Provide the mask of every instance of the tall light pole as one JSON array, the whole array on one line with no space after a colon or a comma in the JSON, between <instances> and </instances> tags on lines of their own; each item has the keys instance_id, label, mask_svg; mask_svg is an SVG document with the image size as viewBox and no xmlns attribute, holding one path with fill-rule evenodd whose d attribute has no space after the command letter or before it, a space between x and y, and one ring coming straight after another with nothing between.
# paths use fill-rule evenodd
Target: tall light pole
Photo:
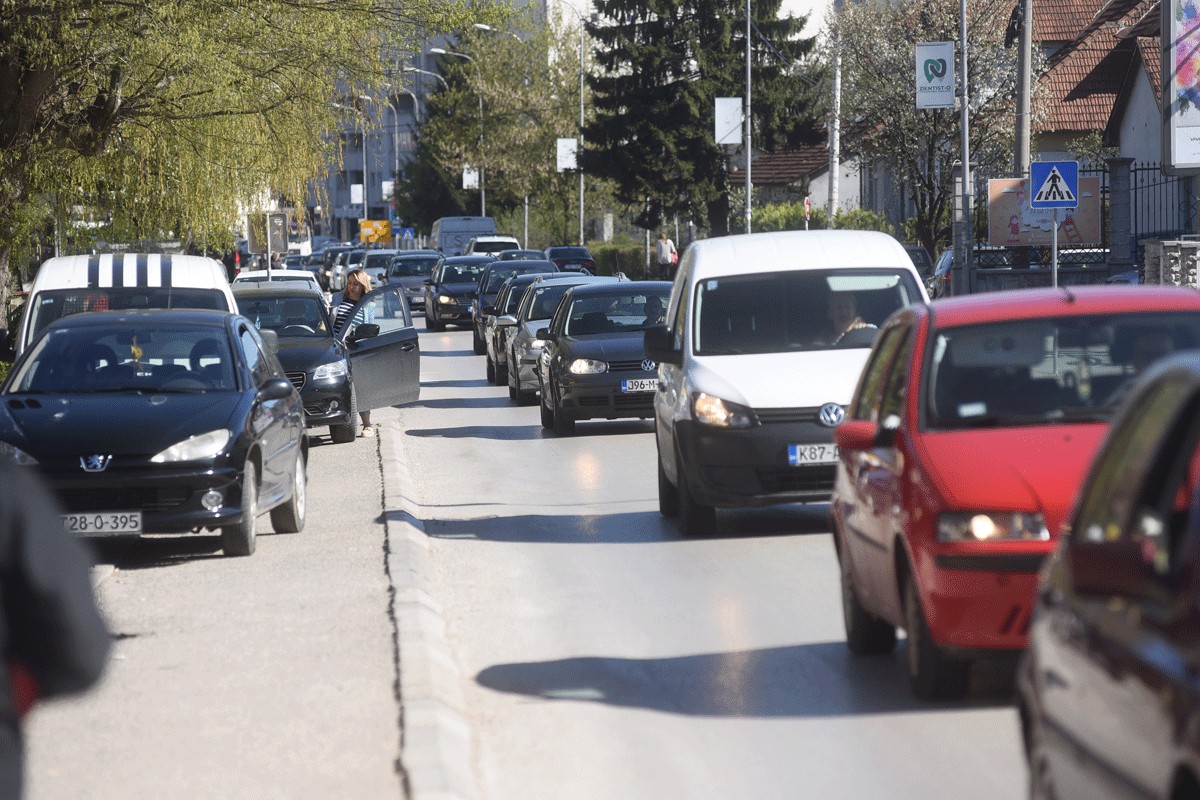
<instances>
[{"instance_id":1,"label":"tall light pole","mask_svg":"<svg viewBox=\"0 0 1200 800\"><path fill-rule=\"evenodd\" d=\"M585 20L581 12L568 2L562 2L561 6L569 9L576 15L580 22L579 43L579 112L577 156L577 162L579 202L579 245L583 246L585 242L585 213L584 172L580 159L584 149L584 136L585 114L584 96L585 90L585 54L584 50L585 28Z\"/></svg>"},{"instance_id":2,"label":"tall light pole","mask_svg":"<svg viewBox=\"0 0 1200 800\"><path fill-rule=\"evenodd\" d=\"M438 47L429 49L430 53L457 57L465 59L473 65L477 74L477 84L479 119L479 130L480 162L478 169L481 208L480 216L486 216L486 195L483 144L484 146L484 127L482 82L481 71L477 61L469 55L461 52L451 51Z\"/></svg>"},{"instance_id":3,"label":"tall light pole","mask_svg":"<svg viewBox=\"0 0 1200 800\"><path fill-rule=\"evenodd\" d=\"M746 0L745 12L746 18L745 84L744 134L745 148L745 207L744 216L745 234L752 233L752 212L751 208L752 192L751 166L752 162L752 152L751 135L752 131L751 102L751 5L750 0Z\"/></svg>"}]
</instances>

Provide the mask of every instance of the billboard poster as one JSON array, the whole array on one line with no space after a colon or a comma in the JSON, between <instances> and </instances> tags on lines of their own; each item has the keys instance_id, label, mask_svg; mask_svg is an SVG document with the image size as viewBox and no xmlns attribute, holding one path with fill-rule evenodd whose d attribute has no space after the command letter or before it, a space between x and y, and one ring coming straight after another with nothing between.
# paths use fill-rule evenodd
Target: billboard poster
<instances>
[{"instance_id":1,"label":"billboard poster","mask_svg":"<svg viewBox=\"0 0 1200 800\"><path fill-rule=\"evenodd\" d=\"M954 108L956 104L954 58L954 42L928 42L915 44L916 104L917 109L944 108Z\"/></svg>"},{"instance_id":2,"label":"billboard poster","mask_svg":"<svg viewBox=\"0 0 1200 800\"><path fill-rule=\"evenodd\" d=\"M1163 171L1168 174L1200 174L1200 0L1162 0L1162 89Z\"/></svg>"},{"instance_id":3,"label":"billboard poster","mask_svg":"<svg viewBox=\"0 0 1200 800\"><path fill-rule=\"evenodd\" d=\"M988 244L995 246L1051 246L1055 211L1051 209L1035 209L1031 207L1029 180L1020 178L988 180ZM1100 177L1080 177L1079 182L1078 208L1058 211L1059 228L1058 241L1060 247L1103 244Z\"/></svg>"}]
</instances>

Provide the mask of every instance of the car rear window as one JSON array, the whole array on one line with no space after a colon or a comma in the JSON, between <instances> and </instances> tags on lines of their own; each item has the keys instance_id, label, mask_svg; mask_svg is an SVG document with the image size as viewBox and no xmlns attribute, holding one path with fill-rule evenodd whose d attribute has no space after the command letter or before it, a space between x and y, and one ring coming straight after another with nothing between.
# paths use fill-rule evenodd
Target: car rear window
<instances>
[{"instance_id":1,"label":"car rear window","mask_svg":"<svg viewBox=\"0 0 1200 800\"><path fill-rule=\"evenodd\" d=\"M1175 351L1200 347L1200 312L1136 312L1012 321L942 329L936 333L924 389L925 421L930 429L962 429L1109 420L1136 376L1155 360Z\"/></svg>"},{"instance_id":2,"label":"car rear window","mask_svg":"<svg viewBox=\"0 0 1200 800\"><path fill-rule=\"evenodd\" d=\"M394 277L413 277L429 275L438 262L439 257L434 256L426 258L407 257L395 259L391 264L390 275Z\"/></svg>"},{"instance_id":3,"label":"car rear window","mask_svg":"<svg viewBox=\"0 0 1200 800\"><path fill-rule=\"evenodd\" d=\"M699 355L736 355L871 347L879 325L895 311L922 299L914 277L907 270L869 269L800 270L717 277L697 282L694 319L694 351ZM834 317L843 308L851 307L857 320L854 330L847 332L835 330Z\"/></svg>"}]
</instances>

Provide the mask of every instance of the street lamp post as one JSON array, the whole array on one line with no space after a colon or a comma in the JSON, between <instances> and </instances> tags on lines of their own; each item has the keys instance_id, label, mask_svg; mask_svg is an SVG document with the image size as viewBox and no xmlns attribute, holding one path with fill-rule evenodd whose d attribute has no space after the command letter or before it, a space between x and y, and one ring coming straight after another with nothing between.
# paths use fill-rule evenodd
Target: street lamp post
<instances>
[{"instance_id":1,"label":"street lamp post","mask_svg":"<svg viewBox=\"0 0 1200 800\"><path fill-rule=\"evenodd\" d=\"M480 164L478 168L481 207L480 216L486 216L486 197L484 159L483 149L484 141L484 127L482 81L481 71L477 61L469 55L461 52L451 51L438 47L430 48L430 53L457 57L465 59L474 65L477 76L477 83L479 123Z\"/></svg>"},{"instance_id":2,"label":"street lamp post","mask_svg":"<svg viewBox=\"0 0 1200 800\"><path fill-rule=\"evenodd\" d=\"M579 221L578 244L583 247L585 240L584 221L585 217L584 202L584 172L580 159L584 149L585 108L584 103L585 79L584 41L585 35L585 21L581 12L565 1L561 6L569 9L576 15L580 22L579 45L579 119L577 157L576 167L578 174L579 210Z\"/></svg>"}]
</instances>

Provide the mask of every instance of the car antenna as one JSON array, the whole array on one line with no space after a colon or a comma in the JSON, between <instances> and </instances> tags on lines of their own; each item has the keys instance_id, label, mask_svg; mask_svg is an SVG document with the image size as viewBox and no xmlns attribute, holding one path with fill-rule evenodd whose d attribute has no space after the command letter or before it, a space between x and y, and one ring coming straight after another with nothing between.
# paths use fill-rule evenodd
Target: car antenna
<instances>
[{"instance_id":1,"label":"car antenna","mask_svg":"<svg viewBox=\"0 0 1200 800\"><path fill-rule=\"evenodd\" d=\"M1065 299L1067 303L1072 303L1076 302L1077 298L1065 285L1058 288L1061 288L1065 295Z\"/></svg>"}]
</instances>

